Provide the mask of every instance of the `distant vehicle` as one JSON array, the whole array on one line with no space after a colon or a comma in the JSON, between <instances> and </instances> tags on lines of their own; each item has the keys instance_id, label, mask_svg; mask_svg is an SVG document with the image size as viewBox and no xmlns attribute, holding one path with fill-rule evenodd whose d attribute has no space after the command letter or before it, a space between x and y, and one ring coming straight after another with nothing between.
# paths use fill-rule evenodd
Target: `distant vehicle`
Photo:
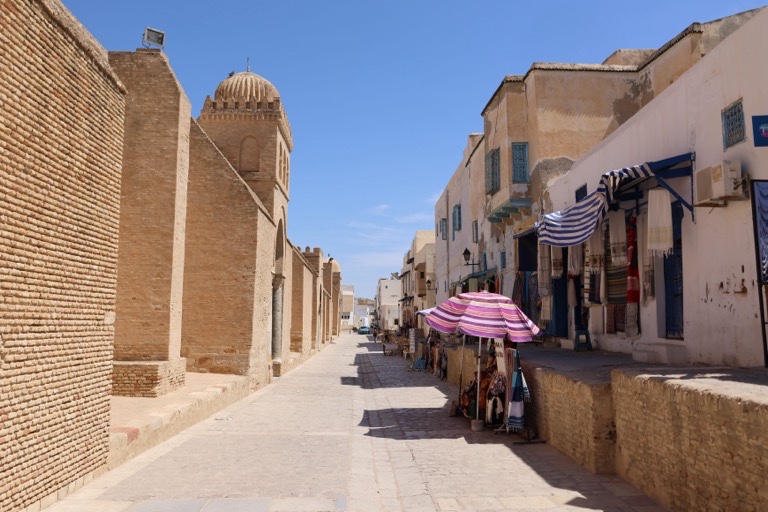
<instances>
[{"instance_id":1,"label":"distant vehicle","mask_svg":"<svg viewBox=\"0 0 768 512\"><path fill-rule=\"evenodd\" d=\"M370 328L367 326L362 326L358 328L358 333L367 335L370 334Z\"/></svg>"}]
</instances>

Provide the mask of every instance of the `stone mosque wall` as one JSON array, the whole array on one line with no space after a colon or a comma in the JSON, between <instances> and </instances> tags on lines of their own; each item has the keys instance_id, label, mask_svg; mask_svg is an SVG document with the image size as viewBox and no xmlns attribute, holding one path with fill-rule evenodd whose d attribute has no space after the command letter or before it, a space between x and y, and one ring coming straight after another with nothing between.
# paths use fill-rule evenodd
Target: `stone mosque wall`
<instances>
[{"instance_id":1,"label":"stone mosque wall","mask_svg":"<svg viewBox=\"0 0 768 512\"><path fill-rule=\"evenodd\" d=\"M185 384L186 371L247 375L250 390L258 389L315 354L338 333L341 268L316 249L308 258L286 239L291 130L275 89L267 102L246 103L236 117L227 112L216 126L239 141L235 168L212 136L192 119L190 104L164 53L153 49L107 53L58 0L0 0L0 294L0 511L40 510L77 489L107 467L110 459L110 395L157 397ZM267 81L248 71L237 77L249 83ZM243 131L256 118L261 131ZM261 199L269 182L275 195Z\"/></svg>"},{"instance_id":2,"label":"stone mosque wall","mask_svg":"<svg viewBox=\"0 0 768 512\"><path fill-rule=\"evenodd\" d=\"M108 66L106 52L57 1L6 0L0 3L0 218L0 442L0 510L17 510L33 503L47 504L55 500L58 492L80 486L105 464L108 450L109 404L114 330L121 164L123 138L124 88Z\"/></svg>"},{"instance_id":3,"label":"stone mosque wall","mask_svg":"<svg viewBox=\"0 0 768 512\"><path fill-rule=\"evenodd\" d=\"M127 89L120 219L120 248L118 262L117 318L115 332L113 393L126 396L159 396L184 385L185 363L180 357L186 213L189 166L189 139L191 105L175 76L165 55L158 49L141 49L134 52L109 52L109 62Z\"/></svg>"},{"instance_id":4,"label":"stone mosque wall","mask_svg":"<svg viewBox=\"0 0 768 512\"><path fill-rule=\"evenodd\" d=\"M269 382L269 377L265 372L268 365L266 353L258 353L260 345L270 346L266 336L272 330L268 320L269 306L256 300L258 284L271 288L270 266L275 227L263 206L196 122L193 122L190 139L190 163L189 208L187 216L186 259L183 306L182 353L186 359L188 371L252 375L254 388ZM270 248L268 255L259 255L260 245Z\"/></svg>"}]
</instances>

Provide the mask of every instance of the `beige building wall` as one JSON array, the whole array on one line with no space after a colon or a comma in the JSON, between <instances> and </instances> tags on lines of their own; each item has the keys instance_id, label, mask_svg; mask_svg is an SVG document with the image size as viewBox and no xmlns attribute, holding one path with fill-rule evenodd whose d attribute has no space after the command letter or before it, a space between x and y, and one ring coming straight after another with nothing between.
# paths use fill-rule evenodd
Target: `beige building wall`
<instances>
[{"instance_id":1,"label":"beige building wall","mask_svg":"<svg viewBox=\"0 0 768 512\"><path fill-rule=\"evenodd\" d=\"M192 122L190 141L191 151L187 231L182 350L189 371L250 375L252 388L257 388L269 382L267 353L271 331L271 296L267 297L259 290L271 281L272 249L275 227L260 201L217 149L196 122Z\"/></svg>"},{"instance_id":2,"label":"beige building wall","mask_svg":"<svg viewBox=\"0 0 768 512\"><path fill-rule=\"evenodd\" d=\"M696 156L694 169L703 169L722 160L739 160L742 174L750 179L768 179L764 147L755 147L750 116L768 113L768 103L762 85L768 78L765 66L755 66L751 49L760 44L768 24L768 10L737 15L733 21L741 27L713 49L620 128L576 163L571 171L548 190L547 211L558 210L573 203L572 189L586 182L590 191L595 189L601 174L609 170L694 152ZM663 327L665 323L663 262L659 259L650 264L655 268L656 294L640 306L640 331L637 336L605 335L599 321L590 325L600 346L609 350L630 353L642 361L714 364L732 366L764 366L763 329L760 320L760 286L756 267L754 226L751 200L728 201L726 206L694 208L693 217L686 208L681 225L682 246L684 339L666 339ZM737 100L742 100L746 127L745 140L723 149L722 111ZM691 205L694 181L687 177L669 180L671 187ZM639 268L641 283L646 270Z\"/></svg>"},{"instance_id":3,"label":"beige building wall","mask_svg":"<svg viewBox=\"0 0 768 512\"><path fill-rule=\"evenodd\" d=\"M436 234L435 239L435 277L436 281L435 298L437 304L454 295L456 291L461 291L461 284L472 272L473 267L465 264L462 254L465 249L469 249L476 263L480 258L480 246L472 240L472 221L478 221L478 229L482 232L485 219L486 198L485 193L485 142L482 134L470 134L464 149L462 159L436 204L435 211ZM456 204L461 205L461 229L457 231L453 229L453 209ZM476 290L476 281L472 281L472 291ZM475 265L474 270L478 271L479 267Z\"/></svg>"},{"instance_id":4,"label":"beige building wall","mask_svg":"<svg viewBox=\"0 0 768 512\"><path fill-rule=\"evenodd\" d=\"M124 88L109 67L106 52L58 1L8 0L0 3L0 20L4 20L0 46L0 95L3 99L0 115L0 254L0 355L0 510L18 510L47 504L81 485L106 463L108 451L109 406L115 314L124 105Z\"/></svg>"},{"instance_id":5,"label":"beige building wall","mask_svg":"<svg viewBox=\"0 0 768 512\"><path fill-rule=\"evenodd\" d=\"M312 324L313 284L316 276L316 272L298 249L293 247L294 255L292 269L292 301L290 331L290 352L294 353L307 354L312 350L316 341L316 334L312 330Z\"/></svg>"},{"instance_id":6,"label":"beige building wall","mask_svg":"<svg viewBox=\"0 0 768 512\"><path fill-rule=\"evenodd\" d=\"M113 377L113 394L132 396L157 396L184 385L184 361L180 358L184 261L184 248L189 157L190 104L174 75L165 55L157 49L140 49L135 52L110 52L110 64L127 88L125 138L123 154L123 177L121 191L119 263L114 357L116 362Z\"/></svg>"}]
</instances>

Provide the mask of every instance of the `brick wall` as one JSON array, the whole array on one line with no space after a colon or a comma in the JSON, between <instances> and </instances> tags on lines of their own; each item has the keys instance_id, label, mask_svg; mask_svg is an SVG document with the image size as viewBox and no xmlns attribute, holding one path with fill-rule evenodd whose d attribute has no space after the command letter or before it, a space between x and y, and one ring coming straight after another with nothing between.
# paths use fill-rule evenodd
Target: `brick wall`
<instances>
[{"instance_id":1,"label":"brick wall","mask_svg":"<svg viewBox=\"0 0 768 512\"><path fill-rule=\"evenodd\" d=\"M258 272L257 268L272 267L259 263L267 250L271 264L276 226L269 220L261 203L213 144L197 123L193 122L190 137L191 150L186 241L186 262L183 305L182 354L186 358L188 371L254 375L254 386L260 386L268 382L266 357L271 331L271 274ZM258 295L260 287L267 289Z\"/></svg>"},{"instance_id":2,"label":"brick wall","mask_svg":"<svg viewBox=\"0 0 768 512\"><path fill-rule=\"evenodd\" d=\"M570 371L539 367L533 362L523 360L522 365L533 399L533 429L541 438L594 473L615 473L672 511L763 511L768 500L768 487L765 483L765 475L768 470L768 400L764 392L764 382L738 370L653 368L653 372L645 368L598 369Z\"/></svg>"},{"instance_id":3,"label":"brick wall","mask_svg":"<svg viewBox=\"0 0 768 512\"><path fill-rule=\"evenodd\" d=\"M768 401L762 383L750 384L746 376L740 384L737 379L719 377L717 369L710 370L711 377L702 377L706 369L694 371L664 369L656 374L634 370L614 370L612 375L617 437L616 471L623 478L674 511L764 511L768 502L768 485L765 478L768 473Z\"/></svg>"},{"instance_id":4,"label":"brick wall","mask_svg":"<svg viewBox=\"0 0 768 512\"><path fill-rule=\"evenodd\" d=\"M613 405L610 382L607 374L602 378L591 378L581 373L577 376L542 368L534 368L523 361L521 365L533 398L532 406L536 420L530 421L535 434L594 473L614 474L615 436L615 428L613 422Z\"/></svg>"},{"instance_id":5,"label":"brick wall","mask_svg":"<svg viewBox=\"0 0 768 512\"><path fill-rule=\"evenodd\" d=\"M114 367L112 378L112 394L116 396L157 397L183 386L185 381L185 360L181 358L172 361L154 362L124 362Z\"/></svg>"},{"instance_id":6,"label":"brick wall","mask_svg":"<svg viewBox=\"0 0 768 512\"><path fill-rule=\"evenodd\" d=\"M8 0L0 3L0 206L0 440L0 510L15 510L34 504L47 504L81 485L105 464L108 450L109 398L115 298L120 179L124 111L123 88L109 69L105 52L58 1Z\"/></svg>"},{"instance_id":7,"label":"brick wall","mask_svg":"<svg viewBox=\"0 0 768 512\"><path fill-rule=\"evenodd\" d=\"M180 356L185 224L189 159L189 130L191 105L177 81L164 54L159 50L140 49L135 52L109 52L110 64L126 86L126 127L123 157L123 176L121 194L119 266L114 358L117 362L156 361L159 366L165 361L176 361ZM175 376L172 381L183 383L183 377Z\"/></svg>"}]
</instances>

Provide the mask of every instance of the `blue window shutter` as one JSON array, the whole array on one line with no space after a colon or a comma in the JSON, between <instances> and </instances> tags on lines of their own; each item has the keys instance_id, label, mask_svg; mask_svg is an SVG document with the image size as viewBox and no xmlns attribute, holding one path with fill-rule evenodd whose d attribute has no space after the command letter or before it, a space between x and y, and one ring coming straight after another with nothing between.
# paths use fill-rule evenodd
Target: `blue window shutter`
<instances>
[{"instance_id":1,"label":"blue window shutter","mask_svg":"<svg viewBox=\"0 0 768 512\"><path fill-rule=\"evenodd\" d=\"M735 144L744 140L746 131L742 103L741 99L722 111L721 116L722 120L723 142L723 148L725 149Z\"/></svg>"},{"instance_id":2,"label":"blue window shutter","mask_svg":"<svg viewBox=\"0 0 768 512\"><path fill-rule=\"evenodd\" d=\"M500 152L499 148L496 148L487 153L485 159L485 176L486 194L492 194L496 192L500 189Z\"/></svg>"},{"instance_id":3,"label":"blue window shutter","mask_svg":"<svg viewBox=\"0 0 768 512\"><path fill-rule=\"evenodd\" d=\"M512 159L513 183L529 183L530 181L528 155L528 143L524 142L520 142L518 143L512 143Z\"/></svg>"}]
</instances>

